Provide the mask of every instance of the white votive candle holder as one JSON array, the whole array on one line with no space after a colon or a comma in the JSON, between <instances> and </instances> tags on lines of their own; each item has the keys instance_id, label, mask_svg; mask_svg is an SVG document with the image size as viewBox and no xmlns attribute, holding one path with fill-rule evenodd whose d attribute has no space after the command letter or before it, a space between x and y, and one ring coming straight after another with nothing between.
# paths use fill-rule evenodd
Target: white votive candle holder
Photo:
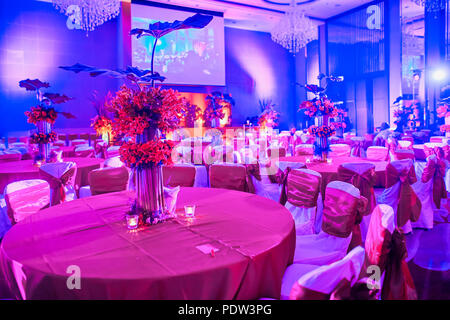
<instances>
[{"instance_id":1,"label":"white votive candle holder","mask_svg":"<svg viewBox=\"0 0 450 320\"><path fill-rule=\"evenodd\" d=\"M184 205L185 212L185 216L191 218L195 216L195 210L196 206L194 205L186 205L185 207Z\"/></svg>"},{"instance_id":2,"label":"white votive candle holder","mask_svg":"<svg viewBox=\"0 0 450 320\"><path fill-rule=\"evenodd\" d=\"M138 228L139 222L139 215L127 215L126 217L127 227L129 230L133 230Z\"/></svg>"},{"instance_id":3,"label":"white votive candle holder","mask_svg":"<svg viewBox=\"0 0 450 320\"><path fill-rule=\"evenodd\" d=\"M311 163L311 162L310 158L306 158L306 163Z\"/></svg>"},{"instance_id":4,"label":"white votive candle holder","mask_svg":"<svg viewBox=\"0 0 450 320\"><path fill-rule=\"evenodd\" d=\"M332 163L332 159L328 158L327 161L328 164L331 164Z\"/></svg>"}]
</instances>

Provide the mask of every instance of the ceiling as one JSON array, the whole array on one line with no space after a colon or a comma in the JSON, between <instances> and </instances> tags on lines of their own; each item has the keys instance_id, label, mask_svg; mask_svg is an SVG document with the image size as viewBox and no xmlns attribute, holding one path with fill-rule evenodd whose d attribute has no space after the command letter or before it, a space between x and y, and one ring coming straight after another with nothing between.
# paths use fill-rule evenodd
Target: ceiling
<instances>
[{"instance_id":1,"label":"ceiling","mask_svg":"<svg viewBox=\"0 0 450 320\"><path fill-rule=\"evenodd\" d=\"M189 7L224 12L225 22L227 26L246 29L268 32L283 14L291 0L152 0L150 1ZM296 0L296 2L316 24L322 24L324 20L331 17L373 1L371 0Z\"/></svg>"}]
</instances>

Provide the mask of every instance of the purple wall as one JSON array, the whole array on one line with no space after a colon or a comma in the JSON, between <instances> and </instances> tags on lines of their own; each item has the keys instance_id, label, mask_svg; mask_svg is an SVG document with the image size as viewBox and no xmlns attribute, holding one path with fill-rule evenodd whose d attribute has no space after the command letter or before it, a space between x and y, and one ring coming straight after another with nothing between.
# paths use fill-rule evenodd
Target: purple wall
<instances>
[{"instance_id":1,"label":"purple wall","mask_svg":"<svg viewBox=\"0 0 450 320\"><path fill-rule=\"evenodd\" d=\"M87 128L96 113L89 100L95 89L102 97L109 91L116 91L121 82L103 77L91 78L86 74L75 74L56 68L62 65L71 65L77 62L89 65L114 69L123 67L124 59L127 60L127 48L122 47L130 42L122 40L122 16L100 26L86 37L86 33L80 30L69 30L66 26L67 17L59 12L49 3L30 0L0 1L0 110L4 116L0 121L0 135L4 136L9 132L29 130L35 127L27 123L23 113L36 103L34 94L18 87L18 81L28 78L50 82L49 92L64 93L76 99L57 107L62 110L74 113L78 119L68 120L61 117L57 120L56 128ZM296 72L304 73L304 65L296 66L295 58L270 39L270 34L229 28L225 28L226 70L226 88L180 86L175 88L180 91L208 93L218 89L232 94L236 101L236 105L233 111L233 125L241 125L248 116L257 116L260 112L258 100L271 98L280 114L280 129L286 129L297 122L295 87Z\"/></svg>"}]
</instances>

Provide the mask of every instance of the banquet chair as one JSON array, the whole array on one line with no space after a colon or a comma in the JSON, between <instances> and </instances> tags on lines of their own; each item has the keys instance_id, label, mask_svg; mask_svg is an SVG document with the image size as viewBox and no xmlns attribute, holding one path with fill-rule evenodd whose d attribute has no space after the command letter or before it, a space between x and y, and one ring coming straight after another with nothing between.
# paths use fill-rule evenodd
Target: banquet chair
<instances>
[{"instance_id":1,"label":"banquet chair","mask_svg":"<svg viewBox=\"0 0 450 320\"><path fill-rule=\"evenodd\" d=\"M269 162L265 163L258 161L255 159L248 159L247 164L246 162L247 173L249 177L248 182L250 190L249 191L258 195L278 202L280 198L280 186L277 182L273 173L269 169L267 165L271 165Z\"/></svg>"},{"instance_id":2,"label":"banquet chair","mask_svg":"<svg viewBox=\"0 0 450 320\"><path fill-rule=\"evenodd\" d=\"M370 220L370 214L376 205L376 201L375 197L374 188L376 181L375 165L370 163L343 163L338 168L338 180L349 183L359 189L361 195L368 200L366 212L358 212L356 219L354 228L352 232L352 240L349 247L351 249L358 245L362 245L362 241L365 237Z\"/></svg>"},{"instance_id":3,"label":"banquet chair","mask_svg":"<svg viewBox=\"0 0 450 320\"><path fill-rule=\"evenodd\" d=\"M352 137L350 138L351 142L351 150L350 155L354 157L366 158L364 147L365 142L365 138L363 137Z\"/></svg>"},{"instance_id":4,"label":"banquet chair","mask_svg":"<svg viewBox=\"0 0 450 320\"><path fill-rule=\"evenodd\" d=\"M116 157L106 158L103 164L104 167L120 167L124 166L124 163L120 160L120 156L114 156Z\"/></svg>"},{"instance_id":5,"label":"banquet chair","mask_svg":"<svg viewBox=\"0 0 450 320\"><path fill-rule=\"evenodd\" d=\"M380 269L380 281L371 283L376 286L381 290L381 300L412 300L417 299L417 295L412 277L405 259L408 255L405 240L405 235L398 227L396 214L391 206L384 204L380 204L373 210L365 243L366 257L361 277L370 276L367 272L369 266L378 266Z\"/></svg>"},{"instance_id":6,"label":"banquet chair","mask_svg":"<svg viewBox=\"0 0 450 320\"><path fill-rule=\"evenodd\" d=\"M67 137L68 141L71 142L73 140L79 139L79 134L68 134Z\"/></svg>"},{"instance_id":7,"label":"banquet chair","mask_svg":"<svg viewBox=\"0 0 450 320\"><path fill-rule=\"evenodd\" d=\"M195 182L196 170L195 166L191 164L176 164L171 166L163 166L162 170L163 172L163 182L164 186L169 187L175 187L179 186L184 187L193 187Z\"/></svg>"},{"instance_id":8,"label":"banquet chair","mask_svg":"<svg viewBox=\"0 0 450 320\"><path fill-rule=\"evenodd\" d=\"M248 191L247 180L247 176L246 167L241 164L224 163L220 164L212 164L209 168L209 172L210 188L220 188L241 191Z\"/></svg>"},{"instance_id":9,"label":"banquet chair","mask_svg":"<svg viewBox=\"0 0 450 320\"><path fill-rule=\"evenodd\" d=\"M296 236L296 248L293 261L295 263L322 265L332 263L341 259L347 254L352 237L352 232L359 211L364 211L368 202L360 195L360 191L352 185L345 182L337 181L332 181L326 186L325 196L322 214L322 223L320 232L317 234Z\"/></svg>"},{"instance_id":10,"label":"banquet chair","mask_svg":"<svg viewBox=\"0 0 450 320\"><path fill-rule=\"evenodd\" d=\"M371 146L367 148L366 155L367 159L372 160L378 160L385 161L388 157L388 148L383 146Z\"/></svg>"},{"instance_id":11,"label":"banquet chair","mask_svg":"<svg viewBox=\"0 0 450 320\"><path fill-rule=\"evenodd\" d=\"M11 143L9 144L9 148L13 149L14 148L25 148L25 149L27 148L27 144L23 142L14 142L16 143Z\"/></svg>"},{"instance_id":12,"label":"banquet chair","mask_svg":"<svg viewBox=\"0 0 450 320\"><path fill-rule=\"evenodd\" d=\"M341 157L350 156L351 147L347 144L331 144L330 146L331 152L329 153L329 157Z\"/></svg>"},{"instance_id":13,"label":"banquet chair","mask_svg":"<svg viewBox=\"0 0 450 320\"><path fill-rule=\"evenodd\" d=\"M336 136L332 136L329 138L330 144L330 145L339 144L342 142L341 138L340 138Z\"/></svg>"},{"instance_id":14,"label":"banquet chair","mask_svg":"<svg viewBox=\"0 0 450 320\"><path fill-rule=\"evenodd\" d=\"M79 138L85 140L89 142L90 134L88 133L81 133L79 136Z\"/></svg>"},{"instance_id":15,"label":"banquet chair","mask_svg":"<svg viewBox=\"0 0 450 320\"><path fill-rule=\"evenodd\" d=\"M60 162L56 163L49 163L42 165L39 169L39 173L42 178L49 182L51 191L51 205L54 206L66 201L70 201L76 199L76 192L75 179L77 171L77 167L75 162Z\"/></svg>"},{"instance_id":16,"label":"banquet chair","mask_svg":"<svg viewBox=\"0 0 450 320\"><path fill-rule=\"evenodd\" d=\"M84 139L73 139L75 140L71 140L70 143L71 146L88 145L88 141Z\"/></svg>"},{"instance_id":17,"label":"banquet chair","mask_svg":"<svg viewBox=\"0 0 450 320\"><path fill-rule=\"evenodd\" d=\"M65 141L59 140L54 142L53 141L53 146L65 147L63 146L67 145L65 143Z\"/></svg>"},{"instance_id":18,"label":"banquet chair","mask_svg":"<svg viewBox=\"0 0 450 320\"><path fill-rule=\"evenodd\" d=\"M287 150L285 146L270 146L267 150L267 154L269 158L274 158L285 157L287 153L286 149Z\"/></svg>"},{"instance_id":19,"label":"banquet chair","mask_svg":"<svg viewBox=\"0 0 450 320\"><path fill-rule=\"evenodd\" d=\"M111 167L96 169L89 172L88 178L89 182L89 186L84 186L80 188L80 198L108 193L117 192L127 190L127 187L129 179L129 173L128 169L124 166L120 167Z\"/></svg>"},{"instance_id":20,"label":"banquet chair","mask_svg":"<svg viewBox=\"0 0 450 320\"><path fill-rule=\"evenodd\" d=\"M214 147L213 146L213 151L212 151L214 159L217 160L214 162L221 163L234 163L235 159L233 146L227 145L218 145Z\"/></svg>"},{"instance_id":21,"label":"banquet chair","mask_svg":"<svg viewBox=\"0 0 450 320\"><path fill-rule=\"evenodd\" d=\"M404 150L412 149L412 147L413 143L409 140L400 140L396 143L398 143L398 147L401 149L406 149Z\"/></svg>"},{"instance_id":22,"label":"banquet chair","mask_svg":"<svg viewBox=\"0 0 450 320\"><path fill-rule=\"evenodd\" d=\"M120 146L111 146L107 148L106 153L107 158L117 156L119 155Z\"/></svg>"},{"instance_id":23,"label":"banquet chair","mask_svg":"<svg viewBox=\"0 0 450 320\"><path fill-rule=\"evenodd\" d=\"M82 146L77 146L75 149L75 156L77 157L90 158L95 157L95 151L94 147L91 147L87 145L80 145Z\"/></svg>"},{"instance_id":24,"label":"banquet chair","mask_svg":"<svg viewBox=\"0 0 450 320\"><path fill-rule=\"evenodd\" d=\"M434 136L430 137L430 143L443 143L445 138L444 136Z\"/></svg>"},{"instance_id":25,"label":"banquet chair","mask_svg":"<svg viewBox=\"0 0 450 320\"><path fill-rule=\"evenodd\" d=\"M321 266L298 264L293 264L288 267L283 275L281 291L281 300L340 300L361 299L357 290L351 290L358 282L360 274L364 264L365 256L365 251L363 247L359 246L351 251L342 259L330 264ZM361 285L367 286L365 282L360 282Z\"/></svg>"},{"instance_id":26,"label":"banquet chair","mask_svg":"<svg viewBox=\"0 0 450 320\"><path fill-rule=\"evenodd\" d=\"M0 152L0 163L4 162L8 162L17 161L21 160L22 156L22 155L19 151L9 152L4 151L6 152Z\"/></svg>"},{"instance_id":27,"label":"banquet chair","mask_svg":"<svg viewBox=\"0 0 450 320\"><path fill-rule=\"evenodd\" d=\"M295 156L303 156L301 155L313 156L314 154L314 145L312 144L297 144L295 148Z\"/></svg>"},{"instance_id":28,"label":"banquet chair","mask_svg":"<svg viewBox=\"0 0 450 320\"><path fill-rule=\"evenodd\" d=\"M438 158L434 154L427 157L426 167L421 170L421 168L416 169L416 176L418 177L418 181L411 186L417 195L422 205L420 215L417 221L412 223L413 228L433 229L434 213L436 210L441 209L441 199L447 198L447 191L445 185L445 177L446 165L444 161Z\"/></svg>"},{"instance_id":29,"label":"banquet chair","mask_svg":"<svg viewBox=\"0 0 450 320\"><path fill-rule=\"evenodd\" d=\"M420 200L414 191L411 185L417 182L413 161L410 159L391 161L386 168L386 187L382 193L377 198L377 204L387 204L393 208L397 219L396 225L404 234L412 232L411 221L414 222L418 220L422 206Z\"/></svg>"},{"instance_id":30,"label":"banquet chair","mask_svg":"<svg viewBox=\"0 0 450 320\"><path fill-rule=\"evenodd\" d=\"M50 185L46 180L34 179L32 180L24 180L11 183L7 185L4 192L7 212L12 224L14 224L35 213L44 208L48 207L50 203Z\"/></svg>"},{"instance_id":31,"label":"banquet chair","mask_svg":"<svg viewBox=\"0 0 450 320\"><path fill-rule=\"evenodd\" d=\"M284 179L280 199L280 203L286 207L291 213L295 222L296 234L299 235L316 234L320 232L321 225L322 205L322 198L320 195L320 190L322 179L321 174L315 171L307 169L295 169L293 170L288 170Z\"/></svg>"},{"instance_id":32,"label":"banquet chair","mask_svg":"<svg viewBox=\"0 0 450 320\"><path fill-rule=\"evenodd\" d=\"M415 160L415 157L414 150L408 149L398 149L394 152L393 157L393 159L396 160L401 160L408 159Z\"/></svg>"}]
</instances>

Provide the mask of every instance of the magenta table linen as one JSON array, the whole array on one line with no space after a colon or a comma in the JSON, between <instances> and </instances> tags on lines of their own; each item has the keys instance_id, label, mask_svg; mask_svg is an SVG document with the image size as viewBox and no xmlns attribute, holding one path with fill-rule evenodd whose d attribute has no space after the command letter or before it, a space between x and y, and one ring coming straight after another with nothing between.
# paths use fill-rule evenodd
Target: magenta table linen
<instances>
[{"instance_id":1,"label":"magenta table linen","mask_svg":"<svg viewBox=\"0 0 450 320\"><path fill-rule=\"evenodd\" d=\"M229 190L201 188L182 188L178 197L177 208L178 218L165 223L144 228L138 231L128 231L124 219L124 214L134 194L125 191L80 199L41 211L17 224L7 233L0 247L0 260L4 277L9 283L15 298L38 299L256 299L262 297L279 298L284 270L292 262L295 245L295 234L294 223L288 210L276 202L251 194ZM69 290L66 285L68 275L65 270L72 265L78 266L81 271L81 289ZM196 204L196 219L190 222L179 214L187 204ZM209 245L220 250L213 255L202 253L196 246Z\"/></svg>"}]
</instances>

